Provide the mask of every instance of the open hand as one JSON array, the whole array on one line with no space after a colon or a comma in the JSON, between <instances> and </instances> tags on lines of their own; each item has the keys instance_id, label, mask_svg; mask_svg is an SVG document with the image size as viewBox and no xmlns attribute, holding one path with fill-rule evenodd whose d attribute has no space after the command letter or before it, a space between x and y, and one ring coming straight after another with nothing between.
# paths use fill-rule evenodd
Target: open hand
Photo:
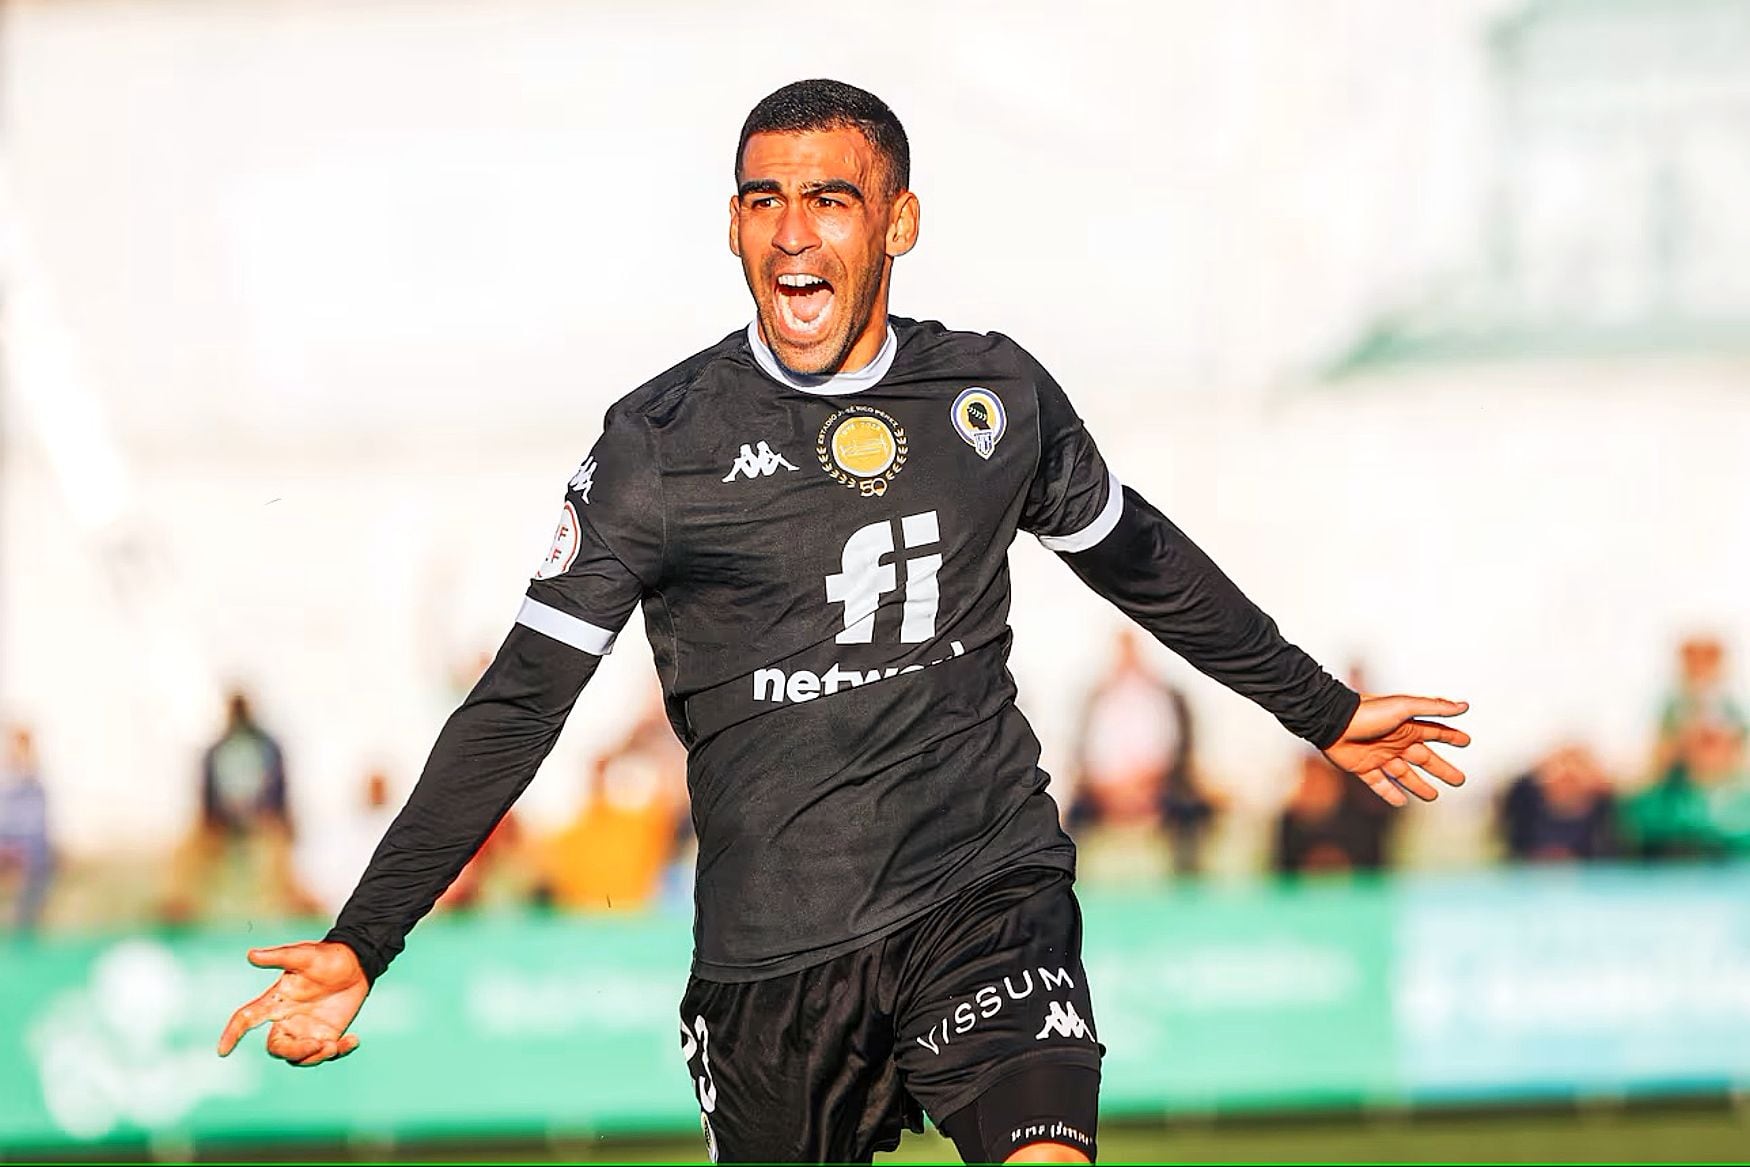
<instances>
[{"instance_id":1,"label":"open hand","mask_svg":"<svg viewBox=\"0 0 1750 1167\"><path fill-rule=\"evenodd\" d=\"M266 992L233 1013L218 1042L218 1055L227 1056L247 1032L264 1022L273 1022L266 1041L267 1053L302 1067L345 1056L359 1045L358 1037L345 1033L369 993L369 983L351 947L337 942L310 942L249 950L248 960L258 967L286 970Z\"/></svg>"},{"instance_id":2,"label":"open hand","mask_svg":"<svg viewBox=\"0 0 1750 1167\"><path fill-rule=\"evenodd\" d=\"M1361 778L1381 799L1394 806L1406 805L1404 789L1425 801L1433 801L1439 793L1417 769L1455 788L1465 782L1465 775L1429 747L1434 742L1460 747L1468 746L1471 739L1465 731L1417 718L1455 716L1466 712L1469 703L1436 698L1397 695L1391 696L1363 697L1341 738L1323 752L1334 765Z\"/></svg>"}]
</instances>

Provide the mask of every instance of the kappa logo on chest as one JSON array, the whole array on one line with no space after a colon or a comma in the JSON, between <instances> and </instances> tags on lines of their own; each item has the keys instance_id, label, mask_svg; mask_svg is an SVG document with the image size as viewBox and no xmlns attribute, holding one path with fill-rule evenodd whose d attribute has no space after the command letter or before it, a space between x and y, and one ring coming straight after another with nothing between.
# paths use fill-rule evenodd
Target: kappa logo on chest
<instances>
[{"instance_id":1,"label":"kappa logo on chest","mask_svg":"<svg viewBox=\"0 0 1750 1167\"><path fill-rule=\"evenodd\" d=\"M721 481L726 484L734 481L738 474L749 479L775 474L780 468L794 472L798 468L780 454L772 450L766 440L760 440L755 449L744 443L729 472Z\"/></svg>"}]
</instances>

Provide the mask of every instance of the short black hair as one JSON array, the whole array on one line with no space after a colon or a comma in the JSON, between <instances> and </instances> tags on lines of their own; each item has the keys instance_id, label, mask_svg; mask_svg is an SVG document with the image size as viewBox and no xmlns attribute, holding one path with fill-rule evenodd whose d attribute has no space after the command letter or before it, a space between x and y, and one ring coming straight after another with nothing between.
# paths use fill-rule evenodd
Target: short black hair
<instances>
[{"instance_id":1,"label":"short black hair","mask_svg":"<svg viewBox=\"0 0 1750 1167\"><path fill-rule=\"evenodd\" d=\"M738 184L742 176L742 160L748 140L756 133L797 133L847 128L858 129L886 164L889 196L909 187L910 173L909 143L904 128L889 106L872 93L832 79L811 79L794 82L766 96L753 107L744 123L737 148L734 173Z\"/></svg>"}]
</instances>

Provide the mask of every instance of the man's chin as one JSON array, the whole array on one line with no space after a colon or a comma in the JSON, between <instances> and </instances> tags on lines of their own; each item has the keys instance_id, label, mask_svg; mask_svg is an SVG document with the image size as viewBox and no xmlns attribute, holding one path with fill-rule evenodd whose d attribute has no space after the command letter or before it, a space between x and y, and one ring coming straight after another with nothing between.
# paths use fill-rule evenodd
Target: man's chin
<instances>
[{"instance_id":1,"label":"man's chin","mask_svg":"<svg viewBox=\"0 0 1750 1167\"><path fill-rule=\"evenodd\" d=\"M828 376L839 372L850 347L842 337L827 335L800 342L785 335L780 329L769 327L765 330L768 346L780 365L787 371L800 376Z\"/></svg>"},{"instance_id":2,"label":"man's chin","mask_svg":"<svg viewBox=\"0 0 1750 1167\"><path fill-rule=\"evenodd\" d=\"M774 347L773 352L780 366L794 375L808 377L830 377L840 371L844 360L834 353L807 351L803 353L790 352Z\"/></svg>"}]
</instances>

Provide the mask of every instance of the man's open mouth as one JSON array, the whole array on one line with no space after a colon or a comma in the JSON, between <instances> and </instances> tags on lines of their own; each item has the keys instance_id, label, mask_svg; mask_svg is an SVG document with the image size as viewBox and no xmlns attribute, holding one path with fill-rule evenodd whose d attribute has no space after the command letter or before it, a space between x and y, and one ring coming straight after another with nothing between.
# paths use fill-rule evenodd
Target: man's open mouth
<instances>
[{"instance_id":1,"label":"man's open mouth","mask_svg":"<svg viewBox=\"0 0 1750 1167\"><path fill-rule=\"evenodd\" d=\"M799 336L808 336L820 330L830 314L834 295L832 285L820 277L808 274L797 273L777 275L775 284L777 312L786 330Z\"/></svg>"}]
</instances>

